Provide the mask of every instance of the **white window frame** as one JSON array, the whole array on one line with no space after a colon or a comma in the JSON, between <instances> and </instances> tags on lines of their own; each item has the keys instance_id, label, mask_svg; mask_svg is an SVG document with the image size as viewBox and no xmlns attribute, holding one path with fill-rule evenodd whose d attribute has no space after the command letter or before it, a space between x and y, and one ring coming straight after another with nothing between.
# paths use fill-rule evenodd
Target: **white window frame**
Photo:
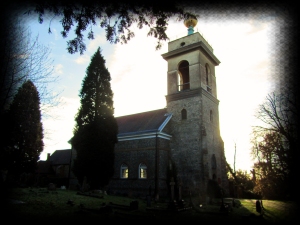
<instances>
[{"instance_id":1,"label":"white window frame","mask_svg":"<svg viewBox=\"0 0 300 225\"><path fill-rule=\"evenodd\" d=\"M147 167L144 163L140 163L139 168L139 178L142 179L147 179Z\"/></svg>"}]
</instances>

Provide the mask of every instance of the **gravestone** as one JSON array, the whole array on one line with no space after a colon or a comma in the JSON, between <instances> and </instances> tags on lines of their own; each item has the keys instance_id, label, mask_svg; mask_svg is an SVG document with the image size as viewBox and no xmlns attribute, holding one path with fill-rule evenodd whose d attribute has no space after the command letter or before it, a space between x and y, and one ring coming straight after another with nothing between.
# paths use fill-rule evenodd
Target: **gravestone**
<instances>
[{"instance_id":1,"label":"gravestone","mask_svg":"<svg viewBox=\"0 0 300 225\"><path fill-rule=\"evenodd\" d=\"M87 179L85 175L84 179L81 190L82 192L86 192L90 190L88 189L90 188L88 182L87 184Z\"/></svg>"},{"instance_id":2,"label":"gravestone","mask_svg":"<svg viewBox=\"0 0 300 225\"><path fill-rule=\"evenodd\" d=\"M262 201L257 200L256 203L256 211L261 215L263 215L263 210Z\"/></svg>"},{"instance_id":3,"label":"gravestone","mask_svg":"<svg viewBox=\"0 0 300 225\"><path fill-rule=\"evenodd\" d=\"M56 185L52 183L49 183L48 188L48 190L53 191L57 190L56 189Z\"/></svg>"}]
</instances>

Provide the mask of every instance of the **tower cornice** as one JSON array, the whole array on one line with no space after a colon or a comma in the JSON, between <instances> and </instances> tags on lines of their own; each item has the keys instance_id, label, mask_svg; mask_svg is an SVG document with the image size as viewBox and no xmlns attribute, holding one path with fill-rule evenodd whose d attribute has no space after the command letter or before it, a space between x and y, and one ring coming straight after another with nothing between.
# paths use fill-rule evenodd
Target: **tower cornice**
<instances>
[{"instance_id":1,"label":"tower cornice","mask_svg":"<svg viewBox=\"0 0 300 225\"><path fill-rule=\"evenodd\" d=\"M216 66L220 64L220 62L216 56L212 53L202 41L199 41L199 42L191 44L169 52L162 54L162 57L166 60L167 60L175 56L185 53L197 50L199 50L208 56L214 64Z\"/></svg>"}]
</instances>

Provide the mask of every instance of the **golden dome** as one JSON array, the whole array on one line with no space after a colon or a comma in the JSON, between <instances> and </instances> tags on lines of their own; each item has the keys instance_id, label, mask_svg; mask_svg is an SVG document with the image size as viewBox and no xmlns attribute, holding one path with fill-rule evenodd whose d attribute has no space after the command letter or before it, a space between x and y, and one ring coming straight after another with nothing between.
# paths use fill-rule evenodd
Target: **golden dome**
<instances>
[{"instance_id":1,"label":"golden dome","mask_svg":"<svg viewBox=\"0 0 300 225\"><path fill-rule=\"evenodd\" d=\"M197 20L196 18L190 17L189 18L184 20L184 24L188 29L190 26L195 27L196 26L198 21Z\"/></svg>"}]
</instances>

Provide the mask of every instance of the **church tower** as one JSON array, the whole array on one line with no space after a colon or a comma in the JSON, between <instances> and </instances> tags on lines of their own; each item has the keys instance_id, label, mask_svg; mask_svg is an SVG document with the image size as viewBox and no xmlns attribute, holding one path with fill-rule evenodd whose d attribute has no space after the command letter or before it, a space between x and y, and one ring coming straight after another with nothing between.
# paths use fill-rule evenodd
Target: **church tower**
<instances>
[{"instance_id":1,"label":"church tower","mask_svg":"<svg viewBox=\"0 0 300 225\"><path fill-rule=\"evenodd\" d=\"M224 153L224 146L223 141L220 135L219 120L219 101L217 98L217 90L215 69L220 63L219 59L214 55L212 48L199 32L194 32L194 28L197 23L197 18L191 17L183 22L188 29L187 36L168 42L168 52L161 55L168 62L167 81L167 91L166 100L168 113L173 116L170 121L170 133L172 137L170 144L170 157L176 168L178 182L182 183L182 194L197 194L206 195L209 181L215 181L226 190L228 186L226 172L226 161Z\"/></svg>"}]
</instances>

